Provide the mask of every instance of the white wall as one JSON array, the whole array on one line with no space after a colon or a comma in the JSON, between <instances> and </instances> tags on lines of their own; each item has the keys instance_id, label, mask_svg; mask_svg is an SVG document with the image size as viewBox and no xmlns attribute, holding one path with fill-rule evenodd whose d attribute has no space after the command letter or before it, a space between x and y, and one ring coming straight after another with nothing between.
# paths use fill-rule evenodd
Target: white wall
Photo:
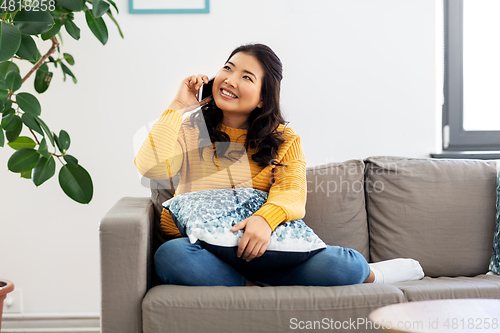
<instances>
[{"instance_id":1,"label":"white wall","mask_svg":"<svg viewBox=\"0 0 500 333\"><path fill-rule=\"evenodd\" d=\"M437 108L436 49L435 23L437 11L434 0L211 0L211 14L174 15L170 14L128 14L128 1L117 1L121 13L116 16L126 36L122 41L115 26L106 18L110 34L108 45L102 46L89 31L81 14L75 15L83 36L78 43L65 33L62 51L74 55L76 63L72 69L79 81L76 85L69 80L63 84L61 72L57 69L50 89L40 96L43 118L55 133L64 128L71 135L72 143L69 153L76 156L93 177L95 192L90 205L76 204L60 190L56 177L37 188L29 181L7 171L6 164L11 152L10 147L0 149L1 209L0 276L11 280L23 291L24 313L98 313L100 304L98 226L100 219L121 196L148 196L148 189L141 186L133 162L134 156L132 138L138 129L160 115L168 105L182 79L190 74L201 73L212 75L222 66L231 50L242 43L262 42L271 46L281 58L285 68L282 95L282 106L290 126L301 135L308 165L379 155L395 155L413 157L427 157L439 147L439 117ZM46 43L41 52L50 47Z\"/></svg>"}]
</instances>

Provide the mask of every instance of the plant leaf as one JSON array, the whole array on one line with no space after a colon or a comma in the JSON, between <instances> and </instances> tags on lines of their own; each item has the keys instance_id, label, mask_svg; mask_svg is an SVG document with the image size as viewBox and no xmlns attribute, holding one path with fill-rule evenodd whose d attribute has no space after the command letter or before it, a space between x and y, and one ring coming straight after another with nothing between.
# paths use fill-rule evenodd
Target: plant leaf
<instances>
[{"instance_id":1,"label":"plant leaf","mask_svg":"<svg viewBox=\"0 0 500 333\"><path fill-rule=\"evenodd\" d=\"M67 62L70 65L74 65L75 63L74 59L71 55L67 53L63 53L64 58Z\"/></svg>"},{"instance_id":2,"label":"plant leaf","mask_svg":"<svg viewBox=\"0 0 500 333\"><path fill-rule=\"evenodd\" d=\"M39 93L41 93L45 92L48 88L50 84L51 80L53 76L53 73L49 71L48 66L47 64L42 64L44 65L40 66L36 72L34 83L35 90Z\"/></svg>"},{"instance_id":3,"label":"plant leaf","mask_svg":"<svg viewBox=\"0 0 500 333\"><path fill-rule=\"evenodd\" d=\"M29 93L21 92L23 93L18 93L16 96L16 101L21 109L27 113L28 113L34 116L39 116L41 113L41 107L39 102L37 98L33 95Z\"/></svg>"},{"instance_id":4,"label":"plant leaf","mask_svg":"<svg viewBox=\"0 0 500 333\"><path fill-rule=\"evenodd\" d=\"M8 169L13 172L19 173L33 169L37 164L40 156L37 151L31 148L22 148L15 151L8 161Z\"/></svg>"},{"instance_id":5,"label":"plant leaf","mask_svg":"<svg viewBox=\"0 0 500 333\"><path fill-rule=\"evenodd\" d=\"M19 67L14 63L11 61L3 61L1 62L0 63L0 75L1 73L4 77L9 73L7 72L15 71L18 73L20 73Z\"/></svg>"},{"instance_id":6,"label":"plant leaf","mask_svg":"<svg viewBox=\"0 0 500 333\"><path fill-rule=\"evenodd\" d=\"M110 6L108 3L103 0L93 0L93 5L92 12L95 18L99 18L105 13L109 10Z\"/></svg>"},{"instance_id":7,"label":"plant leaf","mask_svg":"<svg viewBox=\"0 0 500 333\"><path fill-rule=\"evenodd\" d=\"M60 45L57 46L57 50L60 54L60 46L63 45L64 45L63 40L63 38L61 33L60 31L57 35L59 38L61 42L60 41ZM57 37L53 37L57 40L55 41L59 41L57 39Z\"/></svg>"},{"instance_id":8,"label":"plant leaf","mask_svg":"<svg viewBox=\"0 0 500 333\"><path fill-rule=\"evenodd\" d=\"M41 142L37 151L38 151L38 153L44 157L49 158L51 155L48 150L48 146L47 145L46 140L44 137Z\"/></svg>"},{"instance_id":9,"label":"plant leaf","mask_svg":"<svg viewBox=\"0 0 500 333\"><path fill-rule=\"evenodd\" d=\"M19 11L16 15L13 22L14 24L22 33L30 35L36 35L41 34L51 29L54 23L52 16L48 12L42 11L28 11Z\"/></svg>"},{"instance_id":10,"label":"plant leaf","mask_svg":"<svg viewBox=\"0 0 500 333\"><path fill-rule=\"evenodd\" d=\"M5 109L2 113L2 117L6 117L6 116L11 114L15 114L15 110L12 108L7 108L7 105Z\"/></svg>"},{"instance_id":11,"label":"plant leaf","mask_svg":"<svg viewBox=\"0 0 500 333\"><path fill-rule=\"evenodd\" d=\"M65 151L69 149L70 145L70 138L69 134L65 131L63 130L61 130L59 134L59 142L61 146L61 148Z\"/></svg>"},{"instance_id":12,"label":"plant leaf","mask_svg":"<svg viewBox=\"0 0 500 333\"><path fill-rule=\"evenodd\" d=\"M99 41L104 45L107 43L108 37L108 33L106 25L104 21L101 17L98 18L94 17L94 16L91 10L86 10L85 13L87 24L92 32Z\"/></svg>"},{"instance_id":13,"label":"plant leaf","mask_svg":"<svg viewBox=\"0 0 500 333\"><path fill-rule=\"evenodd\" d=\"M107 14L115 24L117 26L119 33L122 38L124 38L123 32L122 31L118 23L111 13L109 11L105 14Z\"/></svg>"},{"instance_id":14,"label":"plant leaf","mask_svg":"<svg viewBox=\"0 0 500 333\"><path fill-rule=\"evenodd\" d=\"M11 112L8 113L3 115L1 123L1 125L5 131L11 131L18 127L20 121L22 122L20 117Z\"/></svg>"},{"instance_id":15,"label":"plant leaf","mask_svg":"<svg viewBox=\"0 0 500 333\"><path fill-rule=\"evenodd\" d=\"M54 133L53 134L54 140L56 144L56 145L61 153L63 153L63 150L60 143L58 136Z\"/></svg>"},{"instance_id":16,"label":"plant leaf","mask_svg":"<svg viewBox=\"0 0 500 333\"><path fill-rule=\"evenodd\" d=\"M29 113L24 113L22 116L22 120L25 125L29 128L33 130L43 136L44 134L39 124L32 115L28 114Z\"/></svg>"},{"instance_id":17,"label":"plant leaf","mask_svg":"<svg viewBox=\"0 0 500 333\"><path fill-rule=\"evenodd\" d=\"M12 101L10 98L8 99L3 103L5 103L5 107L4 112L12 107Z\"/></svg>"},{"instance_id":18,"label":"plant leaf","mask_svg":"<svg viewBox=\"0 0 500 333\"><path fill-rule=\"evenodd\" d=\"M69 75L72 77L74 82L76 83L76 78L70 69L65 65L61 62L60 64L64 75L68 74Z\"/></svg>"},{"instance_id":19,"label":"plant leaf","mask_svg":"<svg viewBox=\"0 0 500 333\"><path fill-rule=\"evenodd\" d=\"M0 61L4 61L12 58L19 48L21 41L21 33L17 27L11 24L3 22L0 22ZM3 75L7 75L4 72Z\"/></svg>"},{"instance_id":20,"label":"plant leaf","mask_svg":"<svg viewBox=\"0 0 500 333\"><path fill-rule=\"evenodd\" d=\"M31 179L32 169L22 172L21 173L21 177L27 179Z\"/></svg>"},{"instance_id":21,"label":"plant leaf","mask_svg":"<svg viewBox=\"0 0 500 333\"><path fill-rule=\"evenodd\" d=\"M2 128L0 126L0 147L4 147L5 141L4 132Z\"/></svg>"},{"instance_id":22,"label":"plant leaf","mask_svg":"<svg viewBox=\"0 0 500 333\"><path fill-rule=\"evenodd\" d=\"M59 32L61 28L63 23L62 22L60 19L56 18L55 20L54 18L54 23L50 29L46 32L42 34L41 35L42 40L48 40L57 35Z\"/></svg>"},{"instance_id":23,"label":"plant leaf","mask_svg":"<svg viewBox=\"0 0 500 333\"><path fill-rule=\"evenodd\" d=\"M49 179L54 176L56 168L55 162L53 156L51 156L48 158L42 156L33 170L33 180L34 184L38 187L39 186Z\"/></svg>"},{"instance_id":24,"label":"plant leaf","mask_svg":"<svg viewBox=\"0 0 500 333\"><path fill-rule=\"evenodd\" d=\"M116 4L113 0L108 0L109 3L114 7L117 12L118 15L119 13L119 12L118 8Z\"/></svg>"},{"instance_id":25,"label":"plant leaf","mask_svg":"<svg viewBox=\"0 0 500 333\"><path fill-rule=\"evenodd\" d=\"M21 34L21 43L19 48L16 54L20 57L29 61L33 63L37 61L41 56L36 44L32 38L31 36L25 34Z\"/></svg>"},{"instance_id":26,"label":"plant leaf","mask_svg":"<svg viewBox=\"0 0 500 333\"><path fill-rule=\"evenodd\" d=\"M78 165L78 159L77 159L71 155L67 154L63 155L64 160L68 163L72 165Z\"/></svg>"},{"instance_id":27,"label":"plant leaf","mask_svg":"<svg viewBox=\"0 0 500 333\"><path fill-rule=\"evenodd\" d=\"M5 78L1 73L0 76L0 99L5 100L8 95L9 92L8 87L6 83Z\"/></svg>"},{"instance_id":28,"label":"plant leaf","mask_svg":"<svg viewBox=\"0 0 500 333\"><path fill-rule=\"evenodd\" d=\"M82 203L88 203L91 201L93 194L93 185L92 180L89 174L82 166L78 165L77 166L69 164L65 164L59 172L59 181L60 185L63 190L69 197L77 202Z\"/></svg>"},{"instance_id":29,"label":"plant leaf","mask_svg":"<svg viewBox=\"0 0 500 333\"><path fill-rule=\"evenodd\" d=\"M22 83L22 78L19 73L15 72L16 71L11 71L6 75L5 80L7 86L9 90L14 91L16 91L21 87Z\"/></svg>"},{"instance_id":30,"label":"plant leaf","mask_svg":"<svg viewBox=\"0 0 500 333\"><path fill-rule=\"evenodd\" d=\"M53 147L55 147L55 144L53 135L49 128L41 118L35 116L34 118L38 123L48 137Z\"/></svg>"},{"instance_id":31,"label":"plant leaf","mask_svg":"<svg viewBox=\"0 0 500 333\"><path fill-rule=\"evenodd\" d=\"M13 130L7 131L6 132L6 137L9 142L15 141L19 136L22 130L23 126L23 124L21 120Z\"/></svg>"},{"instance_id":32,"label":"plant leaf","mask_svg":"<svg viewBox=\"0 0 500 333\"><path fill-rule=\"evenodd\" d=\"M5 89L0 89L0 99L3 99L7 97L9 92L9 91Z\"/></svg>"},{"instance_id":33,"label":"plant leaf","mask_svg":"<svg viewBox=\"0 0 500 333\"><path fill-rule=\"evenodd\" d=\"M81 11L83 10L84 6L85 0L56 0L57 4L62 6L68 9L76 12Z\"/></svg>"},{"instance_id":34,"label":"plant leaf","mask_svg":"<svg viewBox=\"0 0 500 333\"><path fill-rule=\"evenodd\" d=\"M73 21L69 20L65 22L65 28L69 35L73 37L75 40L79 40L80 38L80 30Z\"/></svg>"},{"instance_id":35,"label":"plant leaf","mask_svg":"<svg viewBox=\"0 0 500 333\"><path fill-rule=\"evenodd\" d=\"M15 140L11 142L8 143L9 146L14 149L17 150L21 148L33 148L36 146L36 142L32 139L29 137L24 136L20 136Z\"/></svg>"}]
</instances>

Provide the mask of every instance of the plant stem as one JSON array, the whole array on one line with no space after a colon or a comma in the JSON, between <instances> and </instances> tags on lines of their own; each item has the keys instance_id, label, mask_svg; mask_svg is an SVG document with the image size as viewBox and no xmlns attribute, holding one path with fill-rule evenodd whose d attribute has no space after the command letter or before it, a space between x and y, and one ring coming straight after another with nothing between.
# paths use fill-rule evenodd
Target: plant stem
<instances>
[{"instance_id":1,"label":"plant stem","mask_svg":"<svg viewBox=\"0 0 500 333\"><path fill-rule=\"evenodd\" d=\"M32 73L40 67L50 55L54 53L59 45L59 44L55 38L56 37L51 37L52 45L50 49L48 51L35 65L26 75L23 79L22 82L23 83L30 77Z\"/></svg>"},{"instance_id":2,"label":"plant stem","mask_svg":"<svg viewBox=\"0 0 500 333\"><path fill-rule=\"evenodd\" d=\"M35 139L36 142L39 146L40 144L40 143L37 137L31 128L29 128L30 131Z\"/></svg>"},{"instance_id":3,"label":"plant stem","mask_svg":"<svg viewBox=\"0 0 500 333\"><path fill-rule=\"evenodd\" d=\"M59 155L53 154L54 157L55 155L64 167L65 164L61 161L60 157L62 157L62 155Z\"/></svg>"},{"instance_id":4,"label":"plant stem","mask_svg":"<svg viewBox=\"0 0 500 333\"><path fill-rule=\"evenodd\" d=\"M36 142L39 146L40 144L40 143L36 135L30 127L29 129L35 139ZM63 155L59 155L55 153L52 154L52 155L59 158L59 157L63 157Z\"/></svg>"}]
</instances>

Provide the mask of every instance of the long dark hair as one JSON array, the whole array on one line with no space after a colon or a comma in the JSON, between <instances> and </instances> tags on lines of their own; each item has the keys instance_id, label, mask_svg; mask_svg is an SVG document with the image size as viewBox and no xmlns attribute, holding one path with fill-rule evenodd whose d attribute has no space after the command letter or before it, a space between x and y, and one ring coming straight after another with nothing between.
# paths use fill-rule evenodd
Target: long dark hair
<instances>
[{"instance_id":1,"label":"long dark hair","mask_svg":"<svg viewBox=\"0 0 500 333\"><path fill-rule=\"evenodd\" d=\"M280 124L286 125L287 123L283 118L280 107L280 95L281 81L283 77L282 72L282 64L279 58L268 46L261 44L247 44L239 47L234 50L228 58L227 63L234 54L241 52L254 56L259 62L264 70L264 74L261 91L261 97L263 101L262 107L254 109L249 115L248 124L249 124L245 143L245 149L254 148L259 148L257 152L251 158L261 166L273 165L284 166L277 161L278 153L278 147L285 141L282 137L283 133L277 131ZM191 116L191 126L195 127L195 122L198 126L206 124L208 130L208 134L211 142L230 142L229 136L218 128L222 121L223 117L223 112L212 100ZM200 157L203 158L203 149L209 143L207 138L202 138L200 130ZM222 144L217 146L218 158L224 155L229 145Z\"/></svg>"}]
</instances>

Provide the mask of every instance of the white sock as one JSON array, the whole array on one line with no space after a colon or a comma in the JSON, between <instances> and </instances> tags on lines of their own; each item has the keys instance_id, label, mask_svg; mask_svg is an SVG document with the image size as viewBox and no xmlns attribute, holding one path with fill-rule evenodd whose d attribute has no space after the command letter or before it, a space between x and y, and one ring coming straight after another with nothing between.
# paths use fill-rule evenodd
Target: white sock
<instances>
[{"instance_id":1,"label":"white sock","mask_svg":"<svg viewBox=\"0 0 500 333\"><path fill-rule=\"evenodd\" d=\"M370 268L375 275L375 279L373 283L392 283L416 280L422 279L424 276L423 270L418 261L412 259L398 258L369 264Z\"/></svg>"}]
</instances>

